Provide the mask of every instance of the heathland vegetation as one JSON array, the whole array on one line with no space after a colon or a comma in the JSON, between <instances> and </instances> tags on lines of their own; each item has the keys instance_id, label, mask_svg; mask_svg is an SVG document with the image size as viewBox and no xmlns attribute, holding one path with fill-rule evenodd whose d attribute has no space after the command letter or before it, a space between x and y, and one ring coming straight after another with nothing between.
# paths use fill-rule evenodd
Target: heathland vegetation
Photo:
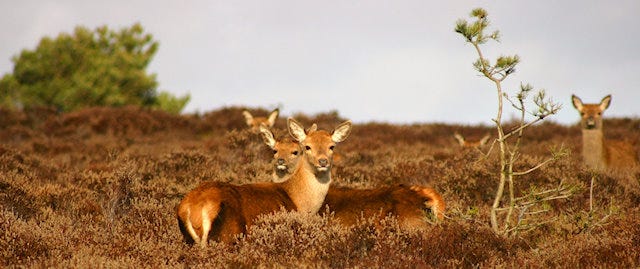
<instances>
[{"instance_id":1,"label":"heathland vegetation","mask_svg":"<svg viewBox=\"0 0 640 269\"><path fill-rule=\"evenodd\" d=\"M0 210L0 267L215 267L321 267L353 268L498 267L502 268L593 267L631 268L640 266L640 169L637 165L640 118L602 119L602 112L610 105L610 95L598 104L584 104L575 96L571 101L582 116L581 125L564 126L545 119L560 108L541 93L534 97L534 113L525 108L524 99L533 88L526 83L517 94L510 95L500 87L519 61L517 56L499 57L493 65L483 55L479 45L498 38L500 33L484 34L488 22L485 10L473 10L474 23L458 20L455 30L479 52L474 68L496 85L499 108L492 127L429 123L400 125L373 122L352 124L335 112L316 115L290 115L298 121L284 122L277 109L270 112L261 108L228 107L201 114L178 115L190 97L179 98L156 92L155 77L144 71L158 45L137 25L117 33L101 27L92 32L80 27L71 35L64 34L53 40L45 38L34 52L24 51L15 60L16 68L0 80ZM307 166L291 172L274 161L280 146L275 142L290 134L306 146L304 155L289 144L286 148ZM394 207L388 204L406 202L409 196L420 202L430 202L438 218L432 221L412 204ZM623 143L628 162L622 162L610 154L611 140ZM503 102L517 111L518 119L503 120ZM301 126L327 130L349 128L330 135L305 132ZM259 199L235 194L251 194L257 190L268 194ZM368 210L357 216L351 204ZM393 214L386 217L375 209L382 208ZM128 67L128 72L119 72L114 67ZM330 155L339 159L331 166ZM280 200L266 202L272 195ZM189 244L191 240L206 248Z\"/></svg>"},{"instance_id":2,"label":"heathland vegetation","mask_svg":"<svg viewBox=\"0 0 640 269\"><path fill-rule=\"evenodd\" d=\"M567 126L546 122L529 128L520 148L521 156L514 165L517 169L530 167L547 158L550 148L563 144L570 154L518 179L515 183L518 197L557 187L559 180L577 189L570 199L544 201L544 212L535 213L536 228L509 236L496 234L491 228L489 214L495 193L497 160L495 153L483 159L476 150L460 148L453 135L456 131L469 140L480 139L493 127L440 124L395 125L382 123L354 124L351 134L338 148L343 158L331 177L335 186L366 188L403 184L431 186L441 193L447 204L446 220L416 232L400 229L393 217L380 224L363 217L355 226L341 227L331 215L309 215L285 212L265 216L254 225L250 234L230 244L212 242L206 249L184 245L174 210L184 195L204 181L211 180L240 184L272 180L272 151L258 135L247 130L242 108L231 107L196 115L173 115L161 111L132 107L116 108L88 108L60 114L54 110L30 109L22 111L0 110L0 266L75 267L163 267L167 266L220 267L290 266L329 267L530 267L585 267L600 266L628 268L640 265L640 191L637 186L639 172L594 171L586 167L581 160L581 131L579 126ZM638 118L605 119L605 136L639 145ZM292 115L306 126L317 123L319 128L330 129L345 120L337 112L317 115ZM274 127L277 136L285 134L285 120L279 117ZM253 115L267 115L269 110L251 109Z\"/></svg>"}]
</instances>

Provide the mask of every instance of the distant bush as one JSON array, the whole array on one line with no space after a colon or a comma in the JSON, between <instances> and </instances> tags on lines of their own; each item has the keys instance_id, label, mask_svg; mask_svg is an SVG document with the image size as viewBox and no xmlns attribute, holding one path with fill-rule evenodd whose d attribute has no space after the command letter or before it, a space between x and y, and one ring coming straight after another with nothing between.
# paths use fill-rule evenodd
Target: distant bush
<instances>
[{"instance_id":1,"label":"distant bush","mask_svg":"<svg viewBox=\"0 0 640 269\"><path fill-rule=\"evenodd\" d=\"M157 92L157 83L155 74L147 74L145 70L158 49L158 43L153 40L151 34L146 34L140 24L135 24L118 32L109 29L105 26L97 28L93 31L81 26L75 28L73 34L62 33L55 38L44 37L35 50L24 50L12 59L15 65L12 73L4 75L0 81L0 106L12 108L47 106L63 111L71 111L94 106L118 106L133 105L157 108L175 114L179 113L189 101L191 96L175 97L166 92Z\"/></svg>"}]
</instances>

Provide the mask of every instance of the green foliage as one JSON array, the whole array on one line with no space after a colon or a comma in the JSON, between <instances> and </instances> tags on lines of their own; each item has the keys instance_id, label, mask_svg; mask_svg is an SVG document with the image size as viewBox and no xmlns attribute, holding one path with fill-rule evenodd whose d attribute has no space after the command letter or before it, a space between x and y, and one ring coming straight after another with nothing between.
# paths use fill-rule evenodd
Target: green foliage
<instances>
[{"instance_id":1,"label":"green foliage","mask_svg":"<svg viewBox=\"0 0 640 269\"><path fill-rule=\"evenodd\" d=\"M549 115L555 114L562 108L561 104L556 103L549 97L547 97L545 90L541 90L534 96L533 101L537 108L537 111L532 114L539 118L543 118Z\"/></svg>"},{"instance_id":2,"label":"green foliage","mask_svg":"<svg viewBox=\"0 0 640 269\"><path fill-rule=\"evenodd\" d=\"M175 97L170 94L166 92L160 92L156 99L156 104L153 106L162 110L174 114L179 114L186 105L190 100L190 96L188 95L181 97Z\"/></svg>"},{"instance_id":3,"label":"green foliage","mask_svg":"<svg viewBox=\"0 0 640 269\"><path fill-rule=\"evenodd\" d=\"M12 73L4 75L0 81L0 106L12 108L42 106L52 106L63 111L71 111L86 107L97 106L117 106L132 105L165 108L177 113L188 103L189 96L177 98L167 93L156 93L158 85L155 74L147 74L145 70L159 47L150 34L146 34L140 24L135 24L129 28L124 28L116 32L104 26L92 31L84 27L76 27L73 34L62 33L55 38L44 37L35 50L24 50L12 59L15 65Z\"/></svg>"},{"instance_id":4,"label":"green foliage","mask_svg":"<svg viewBox=\"0 0 640 269\"><path fill-rule=\"evenodd\" d=\"M485 43L489 40L499 41L500 35L499 31L497 30L488 35L485 34L485 30L491 24L487 18L488 14L483 8L477 8L471 11L470 17L476 17L476 21L470 23L465 20L461 19L457 21L454 31L460 34L465 38L466 42L471 43L476 49L479 55L479 59L474 62L474 68L487 77L493 80L502 80L515 71L515 67L520 61L519 56L515 55L511 56L499 56L494 65L492 65L488 59L484 58L478 46ZM500 77L496 77L496 75L500 75Z\"/></svg>"},{"instance_id":5,"label":"green foliage","mask_svg":"<svg viewBox=\"0 0 640 269\"><path fill-rule=\"evenodd\" d=\"M494 40L499 41L499 31L495 31L488 36L484 34L484 29L489 26L489 22L487 18L488 14L483 8L477 8L471 11L471 17L475 17L478 19L471 24L464 20L458 20L456 24L455 31L463 35L467 40L469 42L480 44L486 43L490 39Z\"/></svg>"},{"instance_id":6,"label":"green foliage","mask_svg":"<svg viewBox=\"0 0 640 269\"><path fill-rule=\"evenodd\" d=\"M18 90L19 86L17 82L14 77L9 75L4 75L0 80L0 107L14 107L18 106Z\"/></svg>"}]
</instances>

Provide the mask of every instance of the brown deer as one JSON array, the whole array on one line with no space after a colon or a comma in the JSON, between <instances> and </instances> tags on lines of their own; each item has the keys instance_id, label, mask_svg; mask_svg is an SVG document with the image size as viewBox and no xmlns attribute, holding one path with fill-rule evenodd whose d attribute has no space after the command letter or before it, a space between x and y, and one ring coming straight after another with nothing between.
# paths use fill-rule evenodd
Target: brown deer
<instances>
[{"instance_id":1,"label":"brown deer","mask_svg":"<svg viewBox=\"0 0 640 269\"><path fill-rule=\"evenodd\" d=\"M325 199L324 207L326 206L343 225L354 225L362 216L369 217L375 216L379 221L390 215L397 217L400 225L405 228L418 228L425 226L429 210L435 219L440 220L444 219L444 213L446 205L440 194L432 188L421 186L409 186L400 184L398 185L381 187L372 189L357 189L345 187L330 187Z\"/></svg>"},{"instance_id":2,"label":"brown deer","mask_svg":"<svg viewBox=\"0 0 640 269\"><path fill-rule=\"evenodd\" d=\"M335 145L346 139L350 132L352 124L349 120L339 125L330 133L324 130L320 130L307 133L300 123L291 118L287 120L290 135L300 144L302 150L300 157L287 181L279 183L268 182L252 184L236 185L220 182L206 182L187 193L177 208L177 214L179 226L186 242L190 244L197 243L202 247L206 247L209 236L219 241L228 242L232 241L237 234L245 233L259 215L277 211L281 208L314 214L318 212L321 207L331 182L331 174L332 156Z\"/></svg>"},{"instance_id":3,"label":"brown deer","mask_svg":"<svg viewBox=\"0 0 640 269\"><path fill-rule=\"evenodd\" d=\"M255 133L259 133L259 128L261 125L265 125L269 128L273 127L277 118L279 114L279 110L277 107L276 109L269 113L270 114L266 117L254 117L248 110L244 110L242 113L245 118L246 124L250 127L251 131Z\"/></svg>"},{"instance_id":4,"label":"brown deer","mask_svg":"<svg viewBox=\"0 0 640 269\"><path fill-rule=\"evenodd\" d=\"M618 170L623 170L635 167L638 163L638 156L632 145L623 141L605 140L603 132L603 121L602 116L604 111L609 107L611 100L611 95L606 96L597 104L584 104L579 97L572 95L572 102L574 107L579 111L581 118L580 124L582 133L582 151L583 161L588 167L599 170L610 168Z\"/></svg>"},{"instance_id":5,"label":"brown deer","mask_svg":"<svg viewBox=\"0 0 640 269\"><path fill-rule=\"evenodd\" d=\"M396 216L403 227L421 227L426 224L425 219L427 211L431 211L434 217L440 220L444 219L445 203L440 194L430 187L417 186L397 185L372 189L357 189L345 187L330 187L326 196L323 207L328 207L338 221L344 225L354 225L361 216L375 216L381 220L389 215ZM275 165L279 163L288 167L299 161L295 154L295 144L284 140L275 140L273 134L266 128L261 129L264 140L267 145L289 150L283 153L290 158L279 158ZM274 171L274 182L284 182L291 176L283 171ZM274 152L274 158L278 158L281 151Z\"/></svg>"},{"instance_id":6,"label":"brown deer","mask_svg":"<svg viewBox=\"0 0 640 269\"><path fill-rule=\"evenodd\" d=\"M487 134L484 136L479 140L466 140L463 136L456 132L455 134L454 132L454 137L462 148L479 148L484 146L491 136L489 135L491 134Z\"/></svg>"},{"instance_id":7,"label":"brown deer","mask_svg":"<svg viewBox=\"0 0 640 269\"><path fill-rule=\"evenodd\" d=\"M291 174L302 152L300 144L293 140L289 136L285 136L278 139L275 139L274 135L268 127L264 125L260 125L260 133L263 138L263 140L273 151L273 177L272 181L277 183L286 181ZM315 132L318 125L314 124L306 130L306 133Z\"/></svg>"}]
</instances>

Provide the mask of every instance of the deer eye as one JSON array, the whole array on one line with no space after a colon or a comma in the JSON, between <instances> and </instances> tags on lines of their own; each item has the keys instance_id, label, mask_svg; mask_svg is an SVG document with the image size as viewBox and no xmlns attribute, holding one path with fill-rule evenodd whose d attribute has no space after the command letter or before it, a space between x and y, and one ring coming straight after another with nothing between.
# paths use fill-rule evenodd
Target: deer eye
<instances>
[{"instance_id":1,"label":"deer eye","mask_svg":"<svg viewBox=\"0 0 640 269\"><path fill-rule=\"evenodd\" d=\"M309 146L305 146L306 151L307 150L311 150L311 147Z\"/></svg>"},{"instance_id":2,"label":"deer eye","mask_svg":"<svg viewBox=\"0 0 640 269\"><path fill-rule=\"evenodd\" d=\"M273 150L273 154L277 154L278 151L277 150Z\"/></svg>"},{"instance_id":3,"label":"deer eye","mask_svg":"<svg viewBox=\"0 0 640 269\"><path fill-rule=\"evenodd\" d=\"M335 147L335 145L334 147L333 145L328 148L333 151Z\"/></svg>"},{"instance_id":4,"label":"deer eye","mask_svg":"<svg viewBox=\"0 0 640 269\"><path fill-rule=\"evenodd\" d=\"M297 156L299 153L298 151L293 151L292 154Z\"/></svg>"}]
</instances>

